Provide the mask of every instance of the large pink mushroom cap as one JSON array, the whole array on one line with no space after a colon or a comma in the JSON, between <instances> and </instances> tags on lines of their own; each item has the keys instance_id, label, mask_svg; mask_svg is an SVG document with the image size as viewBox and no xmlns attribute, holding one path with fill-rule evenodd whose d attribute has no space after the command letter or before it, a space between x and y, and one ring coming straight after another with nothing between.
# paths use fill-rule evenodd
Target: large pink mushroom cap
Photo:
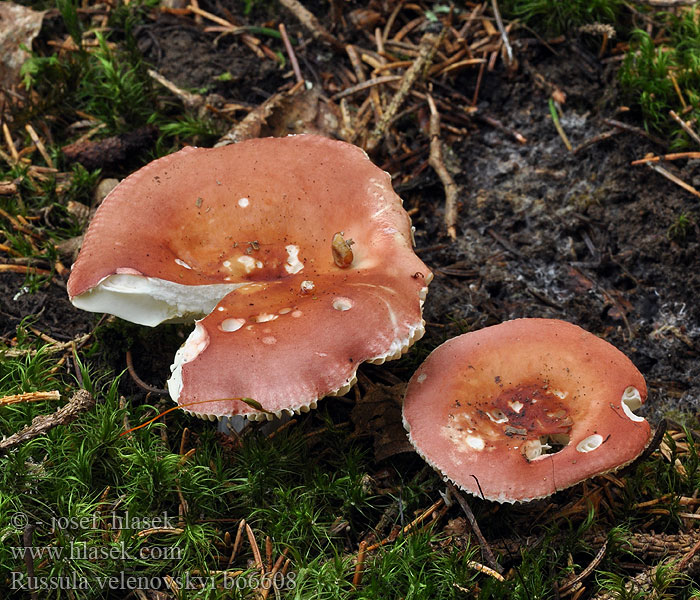
<instances>
[{"instance_id":1,"label":"large pink mushroom cap","mask_svg":"<svg viewBox=\"0 0 700 600\"><path fill-rule=\"evenodd\" d=\"M646 387L643 377L626 356L609 343L571 323L549 319L518 319L452 338L433 351L409 381L403 409L404 421L412 444L426 461L464 490L500 502L527 501L544 497L596 475L620 468L638 456L650 441L651 431L647 421L633 412L646 400Z\"/></svg>"},{"instance_id":2,"label":"large pink mushroom cap","mask_svg":"<svg viewBox=\"0 0 700 600\"><path fill-rule=\"evenodd\" d=\"M145 325L198 319L193 332L177 353L168 385L172 398L198 415L210 418L240 414L255 418L310 409L320 397L347 392L362 361L380 362L400 356L423 333L422 306L432 274L413 251L410 219L392 188L389 175L371 163L361 148L309 134L284 138L257 139L214 149L187 148L147 165L123 181L103 202L91 223L67 286L72 302L82 309L111 313Z\"/></svg>"}]
</instances>

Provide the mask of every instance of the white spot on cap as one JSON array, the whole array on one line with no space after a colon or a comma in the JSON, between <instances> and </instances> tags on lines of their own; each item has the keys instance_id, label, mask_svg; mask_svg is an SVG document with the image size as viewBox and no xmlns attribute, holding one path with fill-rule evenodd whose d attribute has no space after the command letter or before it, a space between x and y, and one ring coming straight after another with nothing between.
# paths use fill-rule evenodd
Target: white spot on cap
<instances>
[{"instance_id":1,"label":"white spot on cap","mask_svg":"<svg viewBox=\"0 0 700 600\"><path fill-rule=\"evenodd\" d=\"M275 344L278 340L273 336L267 336L262 339L262 343L269 345Z\"/></svg>"},{"instance_id":2,"label":"white spot on cap","mask_svg":"<svg viewBox=\"0 0 700 600\"><path fill-rule=\"evenodd\" d=\"M247 273L252 272L256 266L256 260L250 256L246 255L238 257L237 261L243 265Z\"/></svg>"},{"instance_id":3,"label":"white spot on cap","mask_svg":"<svg viewBox=\"0 0 700 600\"><path fill-rule=\"evenodd\" d=\"M278 311L279 314L282 315L290 313L292 310L293 309L286 307L288 308L283 308Z\"/></svg>"},{"instance_id":4,"label":"white spot on cap","mask_svg":"<svg viewBox=\"0 0 700 600\"><path fill-rule=\"evenodd\" d=\"M346 297L336 297L333 302L333 309L340 311L347 311L353 307L353 301Z\"/></svg>"},{"instance_id":5,"label":"white spot on cap","mask_svg":"<svg viewBox=\"0 0 700 600\"><path fill-rule=\"evenodd\" d=\"M192 269L192 267L184 261L178 258L176 258L175 261L176 264L190 270Z\"/></svg>"},{"instance_id":6,"label":"white spot on cap","mask_svg":"<svg viewBox=\"0 0 700 600\"><path fill-rule=\"evenodd\" d=\"M466 439L468 446L475 450L479 451L484 449L485 445L483 438L473 435L469 435Z\"/></svg>"},{"instance_id":7,"label":"white spot on cap","mask_svg":"<svg viewBox=\"0 0 700 600\"><path fill-rule=\"evenodd\" d=\"M219 326L220 329L225 332L232 332L236 331L242 327L245 323L245 319L239 318L228 318L223 320Z\"/></svg>"},{"instance_id":8,"label":"white spot on cap","mask_svg":"<svg viewBox=\"0 0 700 600\"><path fill-rule=\"evenodd\" d=\"M597 449L603 442L603 437L599 434L594 434L582 440L577 444L576 449L578 452L585 453L590 452Z\"/></svg>"},{"instance_id":9,"label":"white spot on cap","mask_svg":"<svg viewBox=\"0 0 700 600\"><path fill-rule=\"evenodd\" d=\"M290 274L295 274L302 270L304 267L303 263L299 260L298 256L299 252L299 247L294 245L287 245L286 250L288 254L288 258L284 267L286 271Z\"/></svg>"},{"instance_id":10,"label":"white spot on cap","mask_svg":"<svg viewBox=\"0 0 700 600\"><path fill-rule=\"evenodd\" d=\"M244 208L248 206L250 202L248 198L247 197L243 197L238 200L238 205L243 208Z\"/></svg>"},{"instance_id":11,"label":"white spot on cap","mask_svg":"<svg viewBox=\"0 0 700 600\"><path fill-rule=\"evenodd\" d=\"M543 456L545 450L551 449L551 446L548 444L542 444L540 440L528 440L521 446L521 451L522 453L528 461L532 461L542 456Z\"/></svg>"},{"instance_id":12,"label":"white spot on cap","mask_svg":"<svg viewBox=\"0 0 700 600\"><path fill-rule=\"evenodd\" d=\"M514 402L509 402L510 407L517 413L520 413L524 405L518 401L512 401Z\"/></svg>"},{"instance_id":13,"label":"white spot on cap","mask_svg":"<svg viewBox=\"0 0 700 600\"><path fill-rule=\"evenodd\" d=\"M221 312L223 312L225 310L224 307L220 306L218 308L217 306L217 310Z\"/></svg>"},{"instance_id":14,"label":"white spot on cap","mask_svg":"<svg viewBox=\"0 0 700 600\"><path fill-rule=\"evenodd\" d=\"M568 392L560 390L551 390L551 393L561 399L565 399L568 395Z\"/></svg>"},{"instance_id":15,"label":"white spot on cap","mask_svg":"<svg viewBox=\"0 0 700 600\"><path fill-rule=\"evenodd\" d=\"M254 319L257 323L261 323L265 322L272 321L278 318L278 315L272 314L263 313L261 314L256 316Z\"/></svg>"},{"instance_id":16,"label":"white spot on cap","mask_svg":"<svg viewBox=\"0 0 700 600\"><path fill-rule=\"evenodd\" d=\"M227 260L222 263L223 267L228 268L231 266L231 262L228 260Z\"/></svg>"},{"instance_id":17,"label":"white spot on cap","mask_svg":"<svg viewBox=\"0 0 700 600\"><path fill-rule=\"evenodd\" d=\"M295 318L300 318L303 314L303 312L299 310L296 310L292 312L291 316Z\"/></svg>"},{"instance_id":18,"label":"white spot on cap","mask_svg":"<svg viewBox=\"0 0 700 600\"><path fill-rule=\"evenodd\" d=\"M315 288L315 283L314 285L313 281L307 280L305 280L301 282L300 287L302 293L307 293L311 291Z\"/></svg>"},{"instance_id":19,"label":"white spot on cap","mask_svg":"<svg viewBox=\"0 0 700 600\"><path fill-rule=\"evenodd\" d=\"M422 374L421 374L417 377L417 381L418 383L422 383L427 379L427 375L424 373Z\"/></svg>"},{"instance_id":20,"label":"white spot on cap","mask_svg":"<svg viewBox=\"0 0 700 600\"><path fill-rule=\"evenodd\" d=\"M621 406L625 415L633 421L637 422L641 422L645 420L644 418L634 414L633 411L638 409L642 404L641 394L635 387L630 386L625 389L621 398Z\"/></svg>"}]
</instances>

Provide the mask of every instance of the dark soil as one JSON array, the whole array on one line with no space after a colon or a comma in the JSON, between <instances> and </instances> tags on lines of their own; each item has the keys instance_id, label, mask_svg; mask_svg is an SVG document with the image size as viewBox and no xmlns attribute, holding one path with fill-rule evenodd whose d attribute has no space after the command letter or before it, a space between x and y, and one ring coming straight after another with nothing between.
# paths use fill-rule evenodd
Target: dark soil
<instances>
[{"instance_id":1,"label":"dark soil","mask_svg":"<svg viewBox=\"0 0 700 600\"><path fill-rule=\"evenodd\" d=\"M579 45L561 45L556 56L541 46L518 51L533 68L522 68L510 79L499 67L484 77L478 109L528 138L523 146L506 133L475 119L468 136L447 138L451 162L462 190L457 242L442 237L443 188L429 167L399 188L408 209L415 208L416 250L436 274L425 307L428 334L418 347L424 351L459 333L517 317L549 317L569 320L608 340L630 356L646 378L651 391L645 413L654 420L670 412L676 419L697 414L700 407L700 271L698 257L700 236L695 225L680 233L674 226L681 214L697 215L696 199L645 167L628 165L649 151L664 151L642 136L626 132L574 154L566 150L550 119L546 91L537 87L532 74L533 69L568 94L562 124L574 146L610 128L602 119L615 117L622 100L616 96L614 68L604 66ZM257 105L287 81L272 61L259 61L233 35L219 39L176 17L162 17L138 31L139 48L158 71L184 88L203 88L228 100ZM34 295L18 294L23 284L22 276L2 275L2 334L8 336L24 315L39 312L38 328L61 340L89 330L97 320L68 304L64 289L50 283ZM131 339L140 376L153 385L163 386L172 356L170 347L157 356L148 342L158 336L149 334ZM318 83L318 72L332 70L333 56L325 46L315 42L298 49L303 70ZM450 83L456 92L472 97L477 73L469 70ZM700 174L699 164L677 164L678 174L689 183ZM415 128L406 138L413 147L427 146L427 133ZM405 378L411 360L384 366ZM383 165L389 155L381 150L373 159ZM226 71L232 76L227 82L215 79ZM175 346L182 333L167 336Z\"/></svg>"}]
</instances>

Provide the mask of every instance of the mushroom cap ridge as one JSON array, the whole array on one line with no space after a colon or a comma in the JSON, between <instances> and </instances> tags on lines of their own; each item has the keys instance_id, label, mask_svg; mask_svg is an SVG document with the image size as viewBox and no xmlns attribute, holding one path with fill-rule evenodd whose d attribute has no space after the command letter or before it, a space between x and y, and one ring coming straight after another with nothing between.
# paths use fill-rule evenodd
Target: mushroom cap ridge
<instances>
[{"instance_id":1,"label":"mushroom cap ridge","mask_svg":"<svg viewBox=\"0 0 700 600\"><path fill-rule=\"evenodd\" d=\"M595 475L617 469L632 461L649 443L651 432L648 422L630 411L646 400L646 387L643 377L626 356L609 343L573 324L553 319L517 319L453 338L434 350L409 381L403 408L404 423L412 443L422 457L447 478L468 492L499 502L527 501L547 496ZM524 454L528 443L537 444L541 437L568 441L561 450L529 460Z\"/></svg>"},{"instance_id":2,"label":"mushroom cap ridge","mask_svg":"<svg viewBox=\"0 0 700 600\"><path fill-rule=\"evenodd\" d=\"M397 357L423 334L422 305L432 274L413 251L410 219L392 188L389 175L371 163L366 154L356 146L311 135L258 139L213 149L187 148L151 163L127 178L107 197L92 221L69 281L68 292L76 305L114 293L118 295L116 309L85 306L130 318L132 303L140 306L134 321L152 325L167 320L185 320L204 316L177 356L169 386L172 396L182 404L217 398L222 400L188 408L204 416L262 415L248 404L231 398L251 398L270 412L307 410L321 397L345 390L353 382L357 366L364 360L379 362ZM352 241L353 260L347 269L334 264L331 242L338 231ZM158 296L155 304L148 294Z\"/></svg>"}]
</instances>

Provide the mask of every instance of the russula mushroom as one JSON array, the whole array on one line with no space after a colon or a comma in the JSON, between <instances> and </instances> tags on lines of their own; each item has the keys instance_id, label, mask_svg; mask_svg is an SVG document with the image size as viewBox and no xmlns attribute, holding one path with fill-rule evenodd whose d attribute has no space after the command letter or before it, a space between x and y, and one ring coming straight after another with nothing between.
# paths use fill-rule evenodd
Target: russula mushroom
<instances>
[{"instance_id":1,"label":"russula mushroom","mask_svg":"<svg viewBox=\"0 0 700 600\"><path fill-rule=\"evenodd\" d=\"M153 162L126 178L103 202L90 225L68 283L69 298L79 308L112 314L145 325L202 318L176 355L168 388L174 400L201 417L245 415L252 419L308 410L323 396L345 393L353 383L360 362L380 363L399 356L423 335L422 306L432 274L413 251L411 221L391 185L390 176L371 163L361 148L309 134L282 138L257 139L214 149L187 148Z\"/></svg>"},{"instance_id":2,"label":"russula mushroom","mask_svg":"<svg viewBox=\"0 0 700 600\"><path fill-rule=\"evenodd\" d=\"M614 346L575 325L554 319L532 319L513 320L453 338L433 351L409 381L403 408L404 425L417 452L444 476L469 493L500 502L528 501L544 497L596 475L620 468L638 456L650 441L651 431L647 420L633 413L646 400L646 381L628 358Z\"/></svg>"}]
</instances>

